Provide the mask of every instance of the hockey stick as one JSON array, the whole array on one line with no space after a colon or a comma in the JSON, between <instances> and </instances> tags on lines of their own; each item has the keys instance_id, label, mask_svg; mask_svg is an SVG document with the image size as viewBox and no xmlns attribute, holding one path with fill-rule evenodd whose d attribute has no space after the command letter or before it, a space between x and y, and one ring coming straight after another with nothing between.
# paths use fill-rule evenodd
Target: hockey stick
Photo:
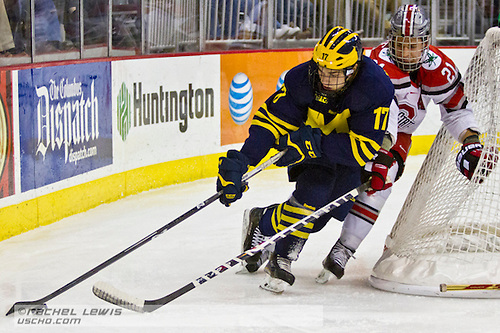
<instances>
[{"instance_id":1,"label":"hockey stick","mask_svg":"<svg viewBox=\"0 0 500 333\"><path fill-rule=\"evenodd\" d=\"M482 284L460 285L454 285L440 284L440 290L441 292L452 291L462 291L481 290L500 290L500 284Z\"/></svg>"},{"instance_id":2,"label":"hockey stick","mask_svg":"<svg viewBox=\"0 0 500 333\"><path fill-rule=\"evenodd\" d=\"M255 247L244 252L231 259L213 270L197 278L184 286L165 296L157 299L147 300L137 298L115 288L109 284L104 282L97 282L93 287L93 293L98 297L110 303L138 312L152 312L205 283L264 249L265 248L274 244L280 239L284 238L291 233L302 228L305 225L316 220L320 217L350 200L354 200L357 195L368 189L369 183L365 183L360 186L352 190L331 202L313 213L274 235L269 239Z\"/></svg>"},{"instance_id":3,"label":"hockey stick","mask_svg":"<svg viewBox=\"0 0 500 333\"><path fill-rule=\"evenodd\" d=\"M140 247L166 231L172 228L215 201L222 195L222 190L200 203L185 213L175 219L114 256L85 273L57 290L42 298L32 301L20 301L15 303L6 314L6 317L14 313L17 309L21 310L46 308L46 302L61 294L85 280ZM246 181L263 170L275 163L285 154L286 150L283 150L270 158L252 170L243 175L242 181Z\"/></svg>"}]
</instances>

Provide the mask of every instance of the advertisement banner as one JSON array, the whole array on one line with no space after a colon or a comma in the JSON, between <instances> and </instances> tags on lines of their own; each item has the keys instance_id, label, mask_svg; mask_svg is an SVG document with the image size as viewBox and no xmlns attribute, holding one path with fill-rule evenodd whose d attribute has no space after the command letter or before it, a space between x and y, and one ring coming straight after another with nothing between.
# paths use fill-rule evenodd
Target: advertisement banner
<instances>
[{"instance_id":1,"label":"advertisement banner","mask_svg":"<svg viewBox=\"0 0 500 333\"><path fill-rule=\"evenodd\" d=\"M23 192L50 184L112 164L112 135L110 62L100 62L23 70L18 71L20 151L21 173L21 188Z\"/></svg>"},{"instance_id":2,"label":"advertisement banner","mask_svg":"<svg viewBox=\"0 0 500 333\"><path fill-rule=\"evenodd\" d=\"M11 90L11 71L0 71L0 199L14 194L14 166L13 143L12 101Z\"/></svg>"},{"instance_id":3,"label":"advertisement banner","mask_svg":"<svg viewBox=\"0 0 500 333\"><path fill-rule=\"evenodd\" d=\"M252 117L265 100L277 89L278 83L286 71L299 64L312 58L312 49L303 51L261 52L221 54L221 145L243 143L247 136ZM243 112L247 107L251 107L251 113ZM244 119L240 118L244 115Z\"/></svg>"},{"instance_id":4,"label":"advertisement banner","mask_svg":"<svg viewBox=\"0 0 500 333\"><path fill-rule=\"evenodd\" d=\"M220 149L220 59L218 55L207 55L203 56L171 57L155 59L127 60L112 62L113 82L113 117L115 117L114 142L115 161L126 170L191 157L217 153Z\"/></svg>"}]
</instances>

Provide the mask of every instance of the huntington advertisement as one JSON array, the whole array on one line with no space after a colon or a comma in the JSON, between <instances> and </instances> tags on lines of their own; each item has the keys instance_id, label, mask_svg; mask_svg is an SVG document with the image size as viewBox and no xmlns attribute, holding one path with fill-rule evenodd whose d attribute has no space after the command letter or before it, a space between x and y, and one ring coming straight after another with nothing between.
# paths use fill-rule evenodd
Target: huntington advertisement
<instances>
[{"instance_id":1,"label":"huntington advertisement","mask_svg":"<svg viewBox=\"0 0 500 333\"><path fill-rule=\"evenodd\" d=\"M127 60L112 62L113 82L113 115L116 119L117 126L114 130L114 162L127 170L168 161L220 152L220 60L219 56L189 56L155 59Z\"/></svg>"},{"instance_id":2,"label":"huntington advertisement","mask_svg":"<svg viewBox=\"0 0 500 333\"><path fill-rule=\"evenodd\" d=\"M23 192L50 184L112 164L112 132L110 78L110 63L99 63L83 64L23 70L18 72L20 149L21 153L21 188Z\"/></svg>"}]
</instances>

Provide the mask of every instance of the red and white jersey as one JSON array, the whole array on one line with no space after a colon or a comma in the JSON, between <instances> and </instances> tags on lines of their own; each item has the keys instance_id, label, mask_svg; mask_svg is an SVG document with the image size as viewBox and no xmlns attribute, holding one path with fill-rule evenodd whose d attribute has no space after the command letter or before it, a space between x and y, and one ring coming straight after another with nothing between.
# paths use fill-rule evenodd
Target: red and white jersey
<instances>
[{"instance_id":1,"label":"red and white jersey","mask_svg":"<svg viewBox=\"0 0 500 333\"><path fill-rule=\"evenodd\" d=\"M388 53L389 49L387 43L383 43L371 51L370 57L382 67L390 78L395 88L395 95L399 107L398 122L398 132L413 134L425 117L427 105L431 100L440 107L441 119L448 130L457 141L462 132L469 128L479 130L472 111L468 106L460 73L452 60L437 48L431 45L421 67L411 74L400 70L392 61Z\"/></svg>"}]
</instances>

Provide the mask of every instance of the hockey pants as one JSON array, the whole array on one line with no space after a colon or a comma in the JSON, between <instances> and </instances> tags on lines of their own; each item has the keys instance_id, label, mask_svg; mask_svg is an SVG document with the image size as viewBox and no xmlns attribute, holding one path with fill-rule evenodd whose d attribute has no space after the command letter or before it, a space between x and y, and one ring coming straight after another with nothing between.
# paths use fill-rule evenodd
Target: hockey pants
<instances>
[{"instance_id":1,"label":"hockey pants","mask_svg":"<svg viewBox=\"0 0 500 333\"><path fill-rule=\"evenodd\" d=\"M357 198L349 213L346 217L343 224L340 239L341 243L353 251L356 251L360 244L370 231L377 219L381 210L388 198L392 190L392 186L385 190L376 192L370 195L365 192L361 193ZM398 164L396 163L390 168L388 175L392 180L396 179L396 175L398 170Z\"/></svg>"},{"instance_id":2,"label":"hockey pants","mask_svg":"<svg viewBox=\"0 0 500 333\"><path fill-rule=\"evenodd\" d=\"M308 165L297 178L295 190L289 200L272 209L268 209L261 219L259 225L261 232L267 236L271 236L293 224L354 188L360 185L360 172L358 168L349 167L335 164L334 168L317 165ZM276 243L275 252L281 256L296 261L310 233L319 232L332 217L342 222L354 203L349 201L298 230Z\"/></svg>"}]
</instances>

